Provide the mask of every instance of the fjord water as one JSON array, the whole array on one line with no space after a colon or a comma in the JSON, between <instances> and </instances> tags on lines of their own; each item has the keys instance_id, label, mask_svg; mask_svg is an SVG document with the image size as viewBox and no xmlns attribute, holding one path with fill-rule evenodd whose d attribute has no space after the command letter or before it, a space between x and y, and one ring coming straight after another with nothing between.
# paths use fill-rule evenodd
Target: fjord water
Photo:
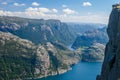
<instances>
[{"instance_id":1,"label":"fjord water","mask_svg":"<svg viewBox=\"0 0 120 80\"><path fill-rule=\"evenodd\" d=\"M102 64L101 62L79 62L79 63L73 66L72 68L73 69L63 74L59 75L46 77L47 78L37 79L38 80L96 80L96 77L99 73L100 75L100 72Z\"/></svg>"}]
</instances>

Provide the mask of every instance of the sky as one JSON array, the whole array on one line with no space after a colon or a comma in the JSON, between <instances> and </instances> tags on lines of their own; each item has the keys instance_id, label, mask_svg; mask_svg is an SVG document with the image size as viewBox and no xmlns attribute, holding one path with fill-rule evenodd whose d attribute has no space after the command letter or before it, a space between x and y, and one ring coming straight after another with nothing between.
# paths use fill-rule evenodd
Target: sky
<instances>
[{"instance_id":1,"label":"sky","mask_svg":"<svg viewBox=\"0 0 120 80\"><path fill-rule=\"evenodd\" d=\"M112 5L118 3L120 3L120 0L0 0L0 16L15 16L27 18L41 19L58 19L62 21L63 22L74 22L79 23L77 22L88 23L98 23L107 24L108 22L109 16L112 9Z\"/></svg>"}]
</instances>

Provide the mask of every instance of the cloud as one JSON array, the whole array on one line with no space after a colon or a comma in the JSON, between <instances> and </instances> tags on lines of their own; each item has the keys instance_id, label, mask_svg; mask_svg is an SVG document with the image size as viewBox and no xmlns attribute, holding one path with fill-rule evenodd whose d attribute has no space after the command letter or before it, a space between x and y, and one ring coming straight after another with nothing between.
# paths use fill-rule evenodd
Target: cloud
<instances>
[{"instance_id":1,"label":"cloud","mask_svg":"<svg viewBox=\"0 0 120 80\"><path fill-rule=\"evenodd\" d=\"M30 7L25 10L28 12L37 12L48 13L53 11L49 9L44 7L40 8L36 8Z\"/></svg>"},{"instance_id":2,"label":"cloud","mask_svg":"<svg viewBox=\"0 0 120 80\"><path fill-rule=\"evenodd\" d=\"M33 1L32 6L39 6L40 4L36 2L34 2Z\"/></svg>"},{"instance_id":3,"label":"cloud","mask_svg":"<svg viewBox=\"0 0 120 80\"><path fill-rule=\"evenodd\" d=\"M25 6L25 4L23 3L21 4L17 3L13 3L14 6Z\"/></svg>"},{"instance_id":4,"label":"cloud","mask_svg":"<svg viewBox=\"0 0 120 80\"><path fill-rule=\"evenodd\" d=\"M49 19L58 19L58 15L56 15L51 9L49 13L45 13L49 11L44 10L46 11L42 10L46 8L28 8L30 9L26 9L24 12L20 12L16 11L17 12L6 11L0 10L0 16L15 16L20 17L29 18L42 19L40 18Z\"/></svg>"},{"instance_id":5,"label":"cloud","mask_svg":"<svg viewBox=\"0 0 120 80\"><path fill-rule=\"evenodd\" d=\"M56 9L52 9L53 12L56 13L59 11Z\"/></svg>"},{"instance_id":6,"label":"cloud","mask_svg":"<svg viewBox=\"0 0 120 80\"><path fill-rule=\"evenodd\" d=\"M1 4L5 5L9 4L7 2L2 2Z\"/></svg>"},{"instance_id":7,"label":"cloud","mask_svg":"<svg viewBox=\"0 0 120 80\"><path fill-rule=\"evenodd\" d=\"M48 19L58 19L64 22L78 22L93 23L106 23L107 25L108 17L110 16L106 15L102 14L103 15L97 14L91 14L85 15L81 15L77 14L77 15L72 14L74 15L64 14L65 13L58 14L53 11L53 9L43 8L34 8L30 7L25 10L26 11L21 12L15 11L17 12L13 11L15 12L10 11L6 11L0 10L0 16L15 16L28 18L32 18L41 19L41 18Z\"/></svg>"},{"instance_id":8,"label":"cloud","mask_svg":"<svg viewBox=\"0 0 120 80\"><path fill-rule=\"evenodd\" d=\"M62 10L64 11L63 12L66 14L76 14L77 12L71 9L67 8Z\"/></svg>"},{"instance_id":9,"label":"cloud","mask_svg":"<svg viewBox=\"0 0 120 80\"><path fill-rule=\"evenodd\" d=\"M65 8L68 6L64 4L63 3L62 7Z\"/></svg>"},{"instance_id":10,"label":"cloud","mask_svg":"<svg viewBox=\"0 0 120 80\"><path fill-rule=\"evenodd\" d=\"M93 5L89 2L83 2L83 6L91 6Z\"/></svg>"},{"instance_id":11,"label":"cloud","mask_svg":"<svg viewBox=\"0 0 120 80\"><path fill-rule=\"evenodd\" d=\"M100 15L96 14L98 15L86 15L80 16L82 15L74 16L67 16L62 19L62 21L74 22L78 22L89 23L102 23L107 24L108 22L108 16L106 15Z\"/></svg>"}]
</instances>

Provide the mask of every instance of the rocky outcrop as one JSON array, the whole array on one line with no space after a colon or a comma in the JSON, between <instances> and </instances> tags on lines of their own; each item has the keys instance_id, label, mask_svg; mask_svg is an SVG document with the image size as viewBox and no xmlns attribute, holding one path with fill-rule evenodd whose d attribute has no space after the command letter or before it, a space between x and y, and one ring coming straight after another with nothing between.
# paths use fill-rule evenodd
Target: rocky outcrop
<instances>
[{"instance_id":1,"label":"rocky outcrop","mask_svg":"<svg viewBox=\"0 0 120 80\"><path fill-rule=\"evenodd\" d=\"M107 32L109 37L109 41L106 46L105 52L105 56L104 61L102 67L101 75L97 76L97 80L120 80L120 8L116 6L119 6L120 4L118 5L119 4L115 5L114 4L113 9L110 15L108 27Z\"/></svg>"}]
</instances>

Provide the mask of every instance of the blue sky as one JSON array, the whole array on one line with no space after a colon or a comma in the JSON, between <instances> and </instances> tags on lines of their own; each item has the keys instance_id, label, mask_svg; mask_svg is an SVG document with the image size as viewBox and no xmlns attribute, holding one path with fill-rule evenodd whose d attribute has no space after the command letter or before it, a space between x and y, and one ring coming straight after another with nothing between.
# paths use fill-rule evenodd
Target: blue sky
<instances>
[{"instance_id":1,"label":"blue sky","mask_svg":"<svg viewBox=\"0 0 120 80\"><path fill-rule=\"evenodd\" d=\"M107 24L108 22L108 18L110 13L112 9L112 5L120 2L119 0L0 0L0 15L3 16L14 16L30 18L34 18L41 19L41 18L46 19L58 19L64 22L77 22L94 23L102 23Z\"/></svg>"}]
</instances>

